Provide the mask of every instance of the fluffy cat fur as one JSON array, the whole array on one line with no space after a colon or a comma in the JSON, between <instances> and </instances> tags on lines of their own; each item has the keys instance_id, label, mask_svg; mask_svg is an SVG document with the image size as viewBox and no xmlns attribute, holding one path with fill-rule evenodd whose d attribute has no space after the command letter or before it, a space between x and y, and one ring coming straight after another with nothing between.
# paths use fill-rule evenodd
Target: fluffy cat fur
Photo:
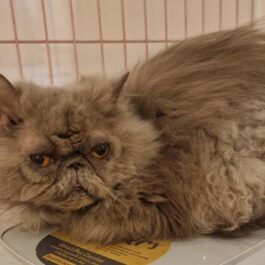
<instances>
[{"instance_id":1,"label":"fluffy cat fur","mask_svg":"<svg viewBox=\"0 0 265 265\"><path fill-rule=\"evenodd\" d=\"M87 78L67 88L40 88L33 84L23 83L13 85L2 76L0 80L0 110L1 114L0 149L0 200L11 206L20 206L24 225L32 229L37 229L48 224L58 224L80 239L105 243L130 240L166 238L181 238L201 234L235 231L246 224L257 221L263 223L265 212L265 35L251 26L187 39L167 49L136 67L118 80ZM100 142L108 143L110 150L106 157L99 159L91 156L91 147ZM46 167L36 165L29 158L35 153L45 154L52 158L52 163ZM78 163L78 168L71 166Z\"/></svg>"}]
</instances>

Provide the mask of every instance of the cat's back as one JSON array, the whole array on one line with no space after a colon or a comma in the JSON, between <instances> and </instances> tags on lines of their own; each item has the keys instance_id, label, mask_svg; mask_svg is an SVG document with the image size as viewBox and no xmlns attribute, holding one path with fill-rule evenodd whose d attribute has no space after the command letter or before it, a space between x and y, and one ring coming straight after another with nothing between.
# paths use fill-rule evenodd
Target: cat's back
<instances>
[{"instance_id":1,"label":"cat's back","mask_svg":"<svg viewBox=\"0 0 265 265\"><path fill-rule=\"evenodd\" d=\"M197 223L202 223L202 229L208 229L210 224L216 222L226 213L223 221L220 225L232 230L237 228L240 224L263 215L265 210L264 202L265 190L265 44L265 35L261 32L250 27L244 27L234 30L215 33L188 39L162 52L142 65L135 68L129 77L127 84L128 93L136 109L142 117L154 120L162 134L162 140L168 144L163 160L170 160L167 165L171 165L170 172L161 164L161 169L165 168L165 176L177 179L176 186L182 180L188 191L195 194L200 193L200 198L194 198L194 217Z\"/></svg>"},{"instance_id":2,"label":"cat's back","mask_svg":"<svg viewBox=\"0 0 265 265\"><path fill-rule=\"evenodd\" d=\"M205 110L208 114L212 112L231 115L253 107L255 104L261 106L265 99L265 35L261 32L249 26L233 30L214 33L188 39L170 47L144 63L136 67L130 74L126 86L127 92L134 104L141 114L147 117L153 117L160 113L181 118L192 113L197 118L205 116Z\"/></svg>"}]
</instances>

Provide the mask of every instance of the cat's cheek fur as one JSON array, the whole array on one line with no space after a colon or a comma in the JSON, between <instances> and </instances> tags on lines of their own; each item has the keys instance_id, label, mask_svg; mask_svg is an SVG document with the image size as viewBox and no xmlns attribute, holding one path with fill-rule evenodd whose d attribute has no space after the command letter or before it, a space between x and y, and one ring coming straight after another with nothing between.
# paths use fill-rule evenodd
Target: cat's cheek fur
<instances>
[{"instance_id":1,"label":"cat's cheek fur","mask_svg":"<svg viewBox=\"0 0 265 265\"><path fill-rule=\"evenodd\" d=\"M23 158L20 156L19 151L13 141L11 140L7 142L7 139L5 142L0 138L0 165L1 163L0 172L1 179L0 192L0 201L5 203L9 203L18 202L20 198L21 192L25 182L19 171L19 165L23 162Z\"/></svg>"},{"instance_id":2,"label":"cat's cheek fur","mask_svg":"<svg viewBox=\"0 0 265 265\"><path fill-rule=\"evenodd\" d=\"M116 181L123 181L131 178L135 176L143 174L143 170L149 165L154 157L156 157L161 147L161 144L159 140L159 133L149 121L144 121L134 115L129 115L120 122L116 128L114 133L117 134L118 138L121 139L121 150L118 156L113 158L110 162L110 166L106 170L106 180L109 186L113 186Z\"/></svg>"}]
</instances>

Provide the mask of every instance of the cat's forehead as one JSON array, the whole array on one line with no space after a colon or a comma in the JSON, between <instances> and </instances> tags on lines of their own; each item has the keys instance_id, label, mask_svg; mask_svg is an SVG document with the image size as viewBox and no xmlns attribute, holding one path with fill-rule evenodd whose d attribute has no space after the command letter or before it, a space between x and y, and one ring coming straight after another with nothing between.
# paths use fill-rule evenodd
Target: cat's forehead
<instances>
[{"instance_id":1,"label":"cat's forehead","mask_svg":"<svg viewBox=\"0 0 265 265\"><path fill-rule=\"evenodd\" d=\"M91 98L89 95L89 90L85 91L78 91L63 89L55 89L35 88L33 89L28 89L22 96L20 101L22 106L23 111L26 121L29 120L41 127L57 130L63 130L67 129L70 125L74 127L73 130L78 129L83 122L85 118L89 119L90 115L88 114L92 112L93 106L89 100Z\"/></svg>"},{"instance_id":2,"label":"cat's forehead","mask_svg":"<svg viewBox=\"0 0 265 265\"><path fill-rule=\"evenodd\" d=\"M33 126L29 126L22 129L18 137L18 142L21 150L23 154L44 153L51 153L55 152L60 155L65 156L77 152L81 153L91 146L91 144L106 141L108 141L109 137L109 133L102 129L96 129L89 131L85 130L81 131L67 131L66 133L62 132L51 133L47 134L47 131L43 131L39 128Z\"/></svg>"},{"instance_id":3,"label":"cat's forehead","mask_svg":"<svg viewBox=\"0 0 265 265\"><path fill-rule=\"evenodd\" d=\"M58 152L63 155L65 155L81 148L85 145L88 138L104 138L104 130L108 123L106 120L106 122L102 121L102 115L95 107L89 97L87 91L81 91L77 92L73 91L58 90L60 91L46 90L48 91L37 91L27 96L22 103L25 111L26 111L26 118L24 122L24 127L21 131L19 140L22 150L26 153L36 152L38 150L43 151L54 148Z\"/></svg>"},{"instance_id":4,"label":"cat's forehead","mask_svg":"<svg viewBox=\"0 0 265 265\"><path fill-rule=\"evenodd\" d=\"M63 88L41 88L34 85L31 87L27 87L20 98L20 102L24 111L26 118L48 123L54 123L54 127L63 126L67 123L75 127L83 123L84 119L89 120L91 122L99 120L101 116L111 111L112 105L109 99L108 91L109 91L110 84L103 82L93 82L89 80L85 82L81 82L69 87Z\"/></svg>"}]
</instances>

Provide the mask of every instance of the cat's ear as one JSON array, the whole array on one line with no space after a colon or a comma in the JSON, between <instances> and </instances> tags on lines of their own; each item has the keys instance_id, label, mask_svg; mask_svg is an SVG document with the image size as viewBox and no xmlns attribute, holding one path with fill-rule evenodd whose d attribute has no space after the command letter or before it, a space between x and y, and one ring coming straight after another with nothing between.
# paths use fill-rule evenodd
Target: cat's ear
<instances>
[{"instance_id":1,"label":"cat's ear","mask_svg":"<svg viewBox=\"0 0 265 265\"><path fill-rule=\"evenodd\" d=\"M18 97L14 87L9 80L2 75L0 73L0 127L1 131L10 131L12 130L22 121L19 115L20 111L18 110L20 109Z\"/></svg>"},{"instance_id":2,"label":"cat's ear","mask_svg":"<svg viewBox=\"0 0 265 265\"><path fill-rule=\"evenodd\" d=\"M140 199L142 202L151 203L161 203L167 201L167 199L165 195L164 194L154 193L141 193L140 195Z\"/></svg>"},{"instance_id":3,"label":"cat's ear","mask_svg":"<svg viewBox=\"0 0 265 265\"><path fill-rule=\"evenodd\" d=\"M126 73L121 77L117 80L115 81L114 88L112 94L113 99L116 101L117 101L120 96L122 89L124 85L128 78L129 74L129 72Z\"/></svg>"}]
</instances>

